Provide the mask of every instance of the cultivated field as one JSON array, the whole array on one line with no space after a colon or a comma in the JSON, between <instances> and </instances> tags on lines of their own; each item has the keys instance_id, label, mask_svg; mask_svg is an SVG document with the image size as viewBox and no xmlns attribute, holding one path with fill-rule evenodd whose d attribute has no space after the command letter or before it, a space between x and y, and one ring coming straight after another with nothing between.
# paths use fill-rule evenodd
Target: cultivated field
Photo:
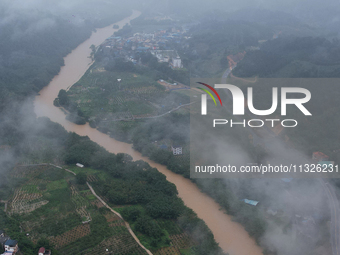
<instances>
[{"instance_id":1,"label":"cultivated field","mask_svg":"<svg viewBox=\"0 0 340 255\"><path fill-rule=\"evenodd\" d=\"M62 255L79 254L147 254L145 250L139 246L128 230L124 221L104 206L92 193L86 185L78 185L74 175L62 169L46 164L47 165L24 166L17 166L12 172L11 178L19 180L20 185L13 193L8 202L8 215L20 215L21 228L35 244L42 238L47 238ZM192 249L195 245L189 236L179 227L175 221L158 219L157 223L167 234L170 243L151 251L155 254L193 254ZM63 166L77 173L81 171L87 174L87 181L95 186L107 178L103 172L88 168L79 169L73 166ZM103 200L116 210L120 211L131 205L112 205L107 197L102 197ZM147 246L148 238L142 234L134 231L142 244Z\"/></svg>"}]
</instances>

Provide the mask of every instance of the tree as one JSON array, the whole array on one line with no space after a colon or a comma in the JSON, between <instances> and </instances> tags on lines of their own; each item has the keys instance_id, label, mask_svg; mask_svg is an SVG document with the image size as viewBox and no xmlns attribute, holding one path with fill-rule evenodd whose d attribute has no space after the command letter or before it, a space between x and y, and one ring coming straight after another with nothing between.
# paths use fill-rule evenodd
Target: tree
<instances>
[{"instance_id":1,"label":"tree","mask_svg":"<svg viewBox=\"0 0 340 255\"><path fill-rule=\"evenodd\" d=\"M122 210L122 214L123 218L129 221L136 221L139 216L140 216L141 212L138 208L134 207L126 207Z\"/></svg>"},{"instance_id":2,"label":"tree","mask_svg":"<svg viewBox=\"0 0 340 255\"><path fill-rule=\"evenodd\" d=\"M91 50L90 57L93 61L94 60L95 50L96 52L96 47L93 43L90 47Z\"/></svg>"},{"instance_id":3,"label":"tree","mask_svg":"<svg viewBox=\"0 0 340 255\"><path fill-rule=\"evenodd\" d=\"M164 235L161 228L160 227L157 223L157 222L153 220L149 216L143 215L145 216L142 216L136 221L135 226L136 230L150 237L152 237L158 240L159 239Z\"/></svg>"},{"instance_id":4,"label":"tree","mask_svg":"<svg viewBox=\"0 0 340 255\"><path fill-rule=\"evenodd\" d=\"M62 106L68 106L70 102L69 103L69 98L68 98L66 90L62 89L59 92L58 96L59 100L59 104Z\"/></svg>"},{"instance_id":5,"label":"tree","mask_svg":"<svg viewBox=\"0 0 340 255\"><path fill-rule=\"evenodd\" d=\"M78 173L76 176L77 183L82 185L86 183L87 179L87 175L85 173L81 172L82 173Z\"/></svg>"},{"instance_id":6,"label":"tree","mask_svg":"<svg viewBox=\"0 0 340 255\"><path fill-rule=\"evenodd\" d=\"M185 207L184 206L183 201L176 196L169 197L165 196L158 196L157 198L152 200L147 206L146 208L150 216L154 218L175 219L182 213Z\"/></svg>"},{"instance_id":7,"label":"tree","mask_svg":"<svg viewBox=\"0 0 340 255\"><path fill-rule=\"evenodd\" d=\"M39 239L36 245L36 249L38 249L42 247L46 248L47 249L52 249L53 247L48 239L44 238L40 238L42 239Z\"/></svg>"},{"instance_id":8,"label":"tree","mask_svg":"<svg viewBox=\"0 0 340 255\"><path fill-rule=\"evenodd\" d=\"M126 193L127 193L126 190L117 192L116 190L110 190L107 195L109 200L113 203L119 205L128 203L127 202L127 198L128 200Z\"/></svg>"}]
</instances>

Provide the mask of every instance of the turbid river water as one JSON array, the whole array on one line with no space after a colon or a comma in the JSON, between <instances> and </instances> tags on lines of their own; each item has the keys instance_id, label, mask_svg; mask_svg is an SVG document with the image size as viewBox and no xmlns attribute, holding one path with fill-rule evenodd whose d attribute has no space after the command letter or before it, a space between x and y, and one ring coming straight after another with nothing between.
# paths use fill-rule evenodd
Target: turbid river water
<instances>
[{"instance_id":1,"label":"turbid river water","mask_svg":"<svg viewBox=\"0 0 340 255\"><path fill-rule=\"evenodd\" d=\"M258 255L262 254L261 248L257 246L255 242L248 234L241 225L232 221L231 217L226 214L221 210L219 205L211 198L200 191L195 184L181 176L172 172L162 165L158 164L143 156L138 152L133 149L131 144L120 142L115 140L93 128L88 125L77 125L67 121L63 112L58 108L53 106L53 101L57 96L60 89L67 89L80 79L89 67L91 63L89 56L91 51L89 47L93 44L97 46L102 43L105 39L112 35L115 30L112 25L99 29L92 33L91 37L81 44L68 55L64 58L65 64L61 69L59 74L53 78L49 85L40 91L40 95L36 97L34 105L36 115L49 117L53 121L62 125L67 131L74 132L82 136L87 136L93 141L97 143L113 153L126 153L131 155L134 160L142 159L157 169L167 177L167 180L175 184L179 192L179 196L189 208L193 209L197 213L198 217L203 219L214 235L215 239L223 250L231 255ZM121 27L141 14L137 11L133 11L132 15L116 23Z\"/></svg>"}]
</instances>

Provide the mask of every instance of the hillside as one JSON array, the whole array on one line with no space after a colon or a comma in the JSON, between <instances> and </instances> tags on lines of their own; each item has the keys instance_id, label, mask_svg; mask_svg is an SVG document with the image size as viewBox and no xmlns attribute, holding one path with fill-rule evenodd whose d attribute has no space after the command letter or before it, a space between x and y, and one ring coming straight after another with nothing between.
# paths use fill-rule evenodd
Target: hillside
<instances>
[{"instance_id":1,"label":"hillside","mask_svg":"<svg viewBox=\"0 0 340 255\"><path fill-rule=\"evenodd\" d=\"M19 241L19 247L24 255L35 254L39 245L43 245L53 250L55 254L89 254L95 252L104 255L106 249L123 254L145 254L144 250L138 245L129 232L123 220L106 208L90 191L86 181L92 185L100 197L112 208L121 214L129 223L143 245L155 254L159 254L187 252L189 254L221 254L220 248L215 242L211 233L204 223L196 217L195 213L185 207L181 199L177 197L177 191L175 186L167 181L165 176L142 161L132 162L130 156L125 154L110 154L87 138L64 132L63 136L59 134L59 138L63 137L64 143L57 146L62 146L63 150L61 162L73 165L64 165L60 167L50 163L30 164L30 160L26 158L24 162L19 162L6 176L7 185L2 187L3 197L6 202L6 214L1 212L1 225L8 236ZM74 166L75 162L81 162L88 167L82 168ZM197 231L202 232L199 236L194 235ZM43 142L47 138L39 140Z\"/></svg>"}]
</instances>

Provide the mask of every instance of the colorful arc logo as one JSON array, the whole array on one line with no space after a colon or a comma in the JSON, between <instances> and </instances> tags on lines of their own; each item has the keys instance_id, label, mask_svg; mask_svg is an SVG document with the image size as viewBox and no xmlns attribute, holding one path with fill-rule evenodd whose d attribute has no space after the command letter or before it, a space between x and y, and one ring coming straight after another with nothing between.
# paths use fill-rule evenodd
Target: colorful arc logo
<instances>
[{"instance_id":1,"label":"colorful arc logo","mask_svg":"<svg viewBox=\"0 0 340 255\"><path fill-rule=\"evenodd\" d=\"M201 113L202 115L206 115L207 113L207 101L206 94L202 94L202 104ZM220 97L216 90L211 86L207 84L200 82L196 82L198 83L205 86L210 89L210 90L214 92L214 93L218 98L221 105L222 107L222 102ZM205 89L198 87L197 88L207 93L213 100L216 106L218 106L217 105L216 101L214 97L211 93L211 92L206 89Z\"/></svg>"}]
</instances>

